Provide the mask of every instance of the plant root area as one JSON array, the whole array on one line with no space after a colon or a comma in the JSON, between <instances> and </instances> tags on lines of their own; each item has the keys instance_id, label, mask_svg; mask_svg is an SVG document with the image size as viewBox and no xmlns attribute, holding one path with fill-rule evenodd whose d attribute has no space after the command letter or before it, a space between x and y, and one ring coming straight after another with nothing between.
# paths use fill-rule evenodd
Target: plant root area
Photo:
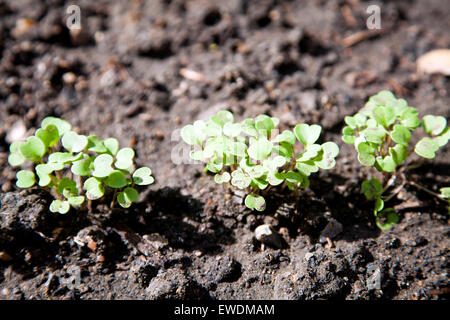
<instances>
[{"instance_id":1,"label":"plant root area","mask_svg":"<svg viewBox=\"0 0 450 320\"><path fill-rule=\"evenodd\" d=\"M355 114L372 94L389 89L419 110L421 114L450 115L449 77L438 74L418 74L416 58L433 49L450 47L450 7L447 0L381 2L381 30L368 34L366 25L368 1L191 0L153 1L42 1L12 0L0 2L0 299L444 299L449 297L449 228L447 204L408 184L385 205L398 209L400 222L385 232L376 227L371 204L360 192L361 181L377 174L359 164L354 148L340 141L345 116ZM324 127L319 142L335 141L341 150L334 169L312 175L310 188L293 195L272 193L265 213L253 212L244 207L242 195L215 184L212 176L204 173L202 164L176 163L171 158L181 143L177 129L198 119L207 119L223 107L233 112L237 121L263 113L279 118L281 129L291 128L298 123L317 123ZM109 206L111 198L94 202L92 212L73 209L65 215L51 213L48 208L53 196L36 187L24 191L15 186L16 169L8 166L9 142L15 136L32 134L45 116L57 116L69 121L78 133L118 138L122 147L130 146L136 150L136 164L150 167L157 182L141 191L139 201L127 210ZM450 148L441 148L435 159L405 173L408 179L433 191L450 184ZM66 8L75 2L81 9L81 30L68 30ZM264 245L255 239L254 231L260 224L272 225L274 241Z\"/></svg>"}]
</instances>

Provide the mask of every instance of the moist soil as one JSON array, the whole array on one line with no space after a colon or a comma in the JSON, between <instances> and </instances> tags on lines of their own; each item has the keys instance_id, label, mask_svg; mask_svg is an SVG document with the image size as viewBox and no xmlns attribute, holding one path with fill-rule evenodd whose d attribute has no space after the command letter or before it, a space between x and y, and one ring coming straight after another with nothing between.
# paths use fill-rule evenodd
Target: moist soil
<instances>
[{"instance_id":1,"label":"moist soil","mask_svg":"<svg viewBox=\"0 0 450 320\"><path fill-rule=\"evenodd\" d=\"M368 1L191 0L143 1L76 1L81 9L81 30L69 30L65 25L67 1L10 0L0 2L0 243L0 299L419 299L447 299L449 290L449 229L447 204L408 184L388 204L399 210L400 222L386 232L377 229L371 207L359 190L362 180L375 174L370 169L361 167L351 146L340 142L343 118L356 112L371 95L385 88L404 98L423 115L430 113L450 117L449 79L442 75L421 75L416 73L416 59L431 49L450 47L450 6L446 0L387 1L380 4L382 29L353 44L346 38L366 29ZM283 130L301 122L321 124L324 128L319 142L331 140L342 146L336 168L311 176L311 187L296 195L272 194L265 212L255 213L244 207L241 194L216 185L200 164L173 163L172 158L180 144L179 128L198 119L205 119L224 107L233 112L237 121L263 113L279 118ZM78 133L117 138L122 145L135 148L137 164L151 167L157 183L142 189L138 203L126 210L108 205L111 199L95 202L92 212L73 209L65 216L48 212L51 194L37 188L22 190L15 186L16 169L8 166L9 137L14 128L25 127L31 135L45 116L58 116L69 121ZM432 190L449 185L450 148L442 148L435 159L406 172L406 178ZM254 229L261 224L271 225L279 241L264 246L254 238ZM323 233L326 226L334 226L329 234Z\"/></svg>"}]
</instances>

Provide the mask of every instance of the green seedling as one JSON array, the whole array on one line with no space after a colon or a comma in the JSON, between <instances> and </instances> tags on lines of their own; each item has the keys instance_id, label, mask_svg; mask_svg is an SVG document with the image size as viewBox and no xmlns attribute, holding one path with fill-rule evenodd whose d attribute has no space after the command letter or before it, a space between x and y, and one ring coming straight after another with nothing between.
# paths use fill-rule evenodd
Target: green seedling
<instances>
[{"instance_id":1,"label":"green seedling","mask_svg":"<svg viewBox=\"0 0 450 320\"><path fill-rule=\"evenodd\" d=\"M253 119L248 118L241 122L234 122L234 115L230 112L223 109L206 121L199 120L182 128L181 137L188 144L194 147L190 154L190 158L206 163L205 171L213 173L215 182L219 184L230 185L248 192L244 202L247 207L262 212L266 207L266 202L264 197L271 188L278 186L282 188L287 187L292 191L308 187L310 183L309 176L321 169L332 169L335 165L335 158L339 152L338 146L334 142L317 143L322 129L319 125L298 124L293 130L286 130L280 133L276 129L279 123L279 119L262 114ZM297 140L302 147L300 153L296 150L299 146Z\"/></svg>"},{"instance_id":2,"label":"green seedling","mask_svg":"<svg viewBox=\"0 0 450 320\"><path fill-rule=\"evenodd\" d=\"M71 207L80 207L93 200L102 199L109 189L115 190L111 207L116 199L121 207L127 208L138 199L138 192L134 187L152 184L155 179L151 176L152 172L148 167L135 168L134 160L135 152L130 148L119 149L119 142L114 137L103 140L94 135L88 136L80 135L73 131L69 122L53 117L47 117L42 121L41 126L34 135L29 137L24 141L15 142L10 145L10 153L8 161L13 166L20 166L27 161L32 162L34 166L33 170L21 170L17 172L17 186L21 188L29 188L37 184L41 187L49 189L54 195L56 199L50 204L50 211L64 214L68 212Z\"/></svg>"},{"instance_id":3,"label":"green seedling","mask_svg":"<svg viewBox=\"0 0 450 320\"><path fill-rule=\"evenodd\" d=\"M399 171L399 166L403 165L413 153L427 159L433 159L439 148L447 144L450 137L450 129L447 125L447 120L441 116L427 115L420 119L418 109L409 106L405 99L398 99L389 91L382 91L370 98L361 110L353 116L344 117L346 125L343 129L342 140L346 143L354 145L357 152L359 162L364 166L373 167L380 172L383 172L389 182L384 188L381 182L375 178L363 183L362 190L368 200L375 200L374 213L377 219L377 225L382 229L388 229L398 221L398 216L393 208L384 208L384 201L392 197L384 197L383 194L389 187ZM421 127L427 135L418 141L415 147L411 145L412 134ZM383 224L380 218L386 218L387 222Z\"/></svg>"},{"instance_id":4,"label":"green seedling","mask_svg":"<svg viewBox=\"0 0 450 320\"><path fill-rule=\"evenodd\" d=\"M442 199L447 201L449 206L448 212L450 215L450 187L443 187L445 188L441 188L440 191L441 192L440 196Z\"/></svg>"}]
</instances>

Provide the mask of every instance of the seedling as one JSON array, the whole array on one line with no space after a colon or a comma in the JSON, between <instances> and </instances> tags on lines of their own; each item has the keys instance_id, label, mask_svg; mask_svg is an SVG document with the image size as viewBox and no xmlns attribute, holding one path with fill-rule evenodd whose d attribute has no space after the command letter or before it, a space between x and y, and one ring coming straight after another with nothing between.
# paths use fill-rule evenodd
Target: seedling
<instances>
[{"instance_id":1,"label":"seedling","mask_svg":"<svg viewBox=\"0 0 450 320\"><path fill-rule=\"evenodd\" d=\"M427 159L433 159L439 148L447 144L450 137L450 129L447 125L447 120L441 116L427 115L420 119L418 109L409 106L405 99L398 99L389 91L382 91L370 98L362 109L353 116L344 117L346 125L343 129L342 141L353 145L358 153L358 160L364 166L373 167L377 170L384 173L388 183L383 187L382 183L376 178L363 182L362 187L363 192L369 200L375 200L374 213L377 219L377 225L382 229L388 229L398 221L398 216L393 208L384 208L384 202L391 198L382 196L393 183L398 173L407 167L402 166L413 153ZM410 142L413 134L419 127L423 128L427 136L418 141L413 148ZM388 221L384 224L380 221L383 217Z\"/></svg>"},{"instance_id":2,"label":"seedling","mask_svg":"<svg viewBox=\"0 0 450 320\"><path fill-rule=\"evenodd\" d=\"M8 161L12 166L22 166L26 161L33 162L33 170L21 170L17 172L17 186L21 188L30 188L36 184L51 191L56 199L50 204L50 211L64 214L68 212L71 206L78 207L86 204L86 199L90 201L102 198L109 188L114 190L114 194L111 207L116 199L121 207L127 208L138 199L138 192L135 187L154 183L152 172L148 167L136 168L133 160L135 155L133 149L129 148L119 149L119 141L113 137L102 141L95 135L87 136L76 134L68 122L54 117L47 117L42 121L41 126L34 135L29 137L24 141L11 143Z\"/></svg>"},{"instance_id":3,"label":"seedling","mask_svg":"<svg viewBox=\"0 0 450 320\"><path fill-rule=\"evenodd\" d=\"M225 109L212 116L208 122L199 120L182 128L181 137L188 144L195 147L190 154L190 158L206 163L205 170L215 174L214 179L216 183L228 185L247 191L244 203L248 208L263 211L266 207L266 202L264 197L271 188L276 186L287 187L292 191L308 187L310 183L309 176L320 169L332 169L335 165L335 158L339 152L338 146L332 142L317 144L322 128L318 125L299 124L292 130L286 130L280 133L276 128L279 123L279 119L262 114L253 119L249 118L241 122L234 122L234 115ZM297 154L297 140L303 146L302 151Z\"/></svg>"}]
</instances>

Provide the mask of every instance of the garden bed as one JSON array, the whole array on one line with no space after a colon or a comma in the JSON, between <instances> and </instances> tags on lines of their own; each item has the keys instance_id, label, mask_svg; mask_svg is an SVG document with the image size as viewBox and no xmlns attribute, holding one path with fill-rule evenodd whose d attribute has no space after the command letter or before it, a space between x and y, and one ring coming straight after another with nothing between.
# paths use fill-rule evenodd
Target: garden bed
<instances>
[{"instance_id":1,"label":"garden bed","mask_svg":"<svg viewBox=\"0 0 450 320\"><path fill-rule=\"evenodd\" d=\"M423 115L430 113L450 118L449 78L442 75L418 75L415 60L430 49L450 47L449 5L444 1L391 1L381 5L383 31L350 46L347 37L366 29L366 1L159 1L81 1L82 32L69 32L64 23L65 2L0 1L0 223L0 299L160 299L164 298L263 299L434 299L448 297L449 224L446 204L413 187L405 187L392 203L400 214L400 222L385 232L376 227L371 207L359 190L362 182L372 171L359 165L353 148L340 140L345 116L354 114L370 96L385 88L404 98ZM198 119L206 120L223 107L232 111L238 121L264 113L279 118L281 128L290 128L300 122L320 124L323 128L320 141L333 141L341 147L336 168L311 176L311 187L297 197L273 195L264 214L246 209L241 195L225 189L203 172L203 166L171 162L173 150L181 143L177 130ZM110 200L96 202L92 213L73 209L64 216L48 211L52 196L37 188L22 190L15 186L16 170L7 163L11 133L37 129L45 116L57 116L69 121L78 133L118 138L121 145L135 148L137 165L150 167L157 182L142 190L138 203L127 209L109 207ZM407 173L408 178L434 191L450 184L450 150L447 145L438 152L435 159ZM282 237L281 248L264 247L253 237L256 226L269 223ZM322 241L321 235L330 220L343 228L330 243ZM80 271L81 285L75 289L67 282Z\"/></svg>"}]
</instances>

